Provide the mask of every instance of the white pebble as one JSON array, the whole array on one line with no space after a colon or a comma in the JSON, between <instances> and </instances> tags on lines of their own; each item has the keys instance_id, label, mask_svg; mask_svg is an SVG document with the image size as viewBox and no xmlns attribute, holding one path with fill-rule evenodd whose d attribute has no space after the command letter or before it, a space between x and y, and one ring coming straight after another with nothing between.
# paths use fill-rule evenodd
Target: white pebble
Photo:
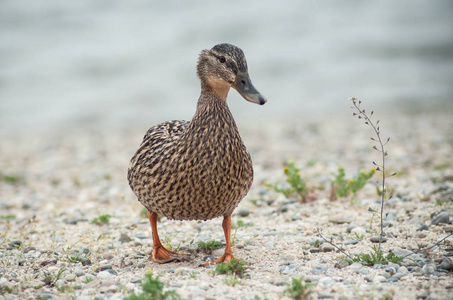
<instances>
[{"instance_id":1,"label":"white pebble","mask_svg":"<svg viewBox=\"0 0 453 300\"><path fill-rule=\"evenodd\" d=\"M102 279L108 279L113 277L115 276L107 271L102 271L98 273L97 278Z\"/></svg>"},{"instance_id":2,"label":"white pebble","mask_svg":"<svg viewBox=\"0 0 453 300\"><path fill-rule=\"evenodd\" d=\"M385 280L387 279L383 276L379 275L375 276L373 279L373 283L380 283L384 281Z\"/></svg>"},{"instance_id":3,"label":"white pebble","mask_svg":"<svg viewBox=\"0 0 453 300\"><path fill-rule=\"evenodd\" d=\"M356 235L361 236L365 234L366 232L366 230L362 227L356 227L352 229L351 232L353 234L358 234Z\"/></svg>"},{"instance_id":4,"label":"white pebble","mask_svg":"<svg viewBox=\"0 0 453 300\"><path fill-rule=\"evenodd\" d=\"M71 273L63 277L64 280L70 282L75 281L76 277L76 275Z\"/></svg>"}]
</instances>

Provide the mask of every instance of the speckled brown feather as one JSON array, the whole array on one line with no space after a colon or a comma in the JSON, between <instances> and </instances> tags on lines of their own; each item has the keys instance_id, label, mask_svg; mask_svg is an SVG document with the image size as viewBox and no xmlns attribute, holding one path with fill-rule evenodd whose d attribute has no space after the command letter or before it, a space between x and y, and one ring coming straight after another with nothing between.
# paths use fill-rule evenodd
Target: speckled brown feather
<instances>
[{"instance_id":1,"label":"speckled brown feather","mask_svg":"<svg viewBox=\"0 0 453 300\"><path fill-rule=\"evenodd\" d=\"M223 99L222 93L213 89L209 82L213 78L223 78L226 83L231 83L237 71L246 68L245 57L239 48L216 49L217 46L210 50L204 50L200 56L197 72L201 80L202 92L198 102L196 113L191 121L169 121L150 128L144 138L140 147L132 158L128 172L129 184L141 203L150 211L159 213L170 219L185 220L205 220L223 216L230 216L235 208L248 192L253 180L253 170L251 158L243 143L232 115L226 103L227 88ZM228 61L223 64L217 63L218 56L227 55Z\"/></svg>"}]
</instances>

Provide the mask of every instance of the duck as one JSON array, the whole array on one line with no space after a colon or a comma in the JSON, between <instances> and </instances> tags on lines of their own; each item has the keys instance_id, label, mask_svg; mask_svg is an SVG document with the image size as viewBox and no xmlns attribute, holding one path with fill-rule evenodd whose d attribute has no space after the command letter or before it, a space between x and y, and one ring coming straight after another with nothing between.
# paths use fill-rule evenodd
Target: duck
<instances>
[{"instance_id":1,"label":"duck","mask_svg":"<svg viewBox=\"0 0 453 300\"><path fill-rule=\"evenodd\" d=\"M151 228L153 245L152 260L157 263L164 263L188 260L188 255L178 253L165 248L160 241L157 228L159 214L170 220L209 220L214 218L223 217L222 226L225 238L225 252L220 258L207 262L204 266L223 262L227 263L234 259L230 238L231 232L231 216L234 210L250 190L253 180L253 166L251 157L244 144L232 114L227 104L227 98L230 88L234 89L247 101L261 105L267 102L266 98L256 90L251 81L244 52L238 47L226 42L201 51L197 65L197 74L201 83L201 91L193 118L189 121L179 120L168 121L151 127L146 133L138 149L131 159L127 176L130 187L140 202L146 209Z\"/></svg>"}]
</instances>

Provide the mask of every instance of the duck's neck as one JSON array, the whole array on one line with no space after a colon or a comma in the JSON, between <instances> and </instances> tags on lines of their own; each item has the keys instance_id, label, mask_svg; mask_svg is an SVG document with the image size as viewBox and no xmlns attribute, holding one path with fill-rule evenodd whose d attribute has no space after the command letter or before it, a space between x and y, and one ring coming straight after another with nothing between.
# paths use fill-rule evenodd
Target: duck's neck
<instances>
[{"instance_id":1,"label":"duck's neck","mask_svg":"<svg viewBox=\"0 0 453 300\"><path fill-rule=\"evenodd\" d=\"M237 128L235 122L226 102L226 97L228 90L219 93L219 89L214 90L210 85L203 86L202 84L202 89L200 97L197 104L197 109L195 114L192 120L192 125L197 126L206 126L211 127L215 126L220 127L224 130L232 130L237 132ZM224 95L224 98L221 96Z\"/></svg>"}]
</instances>

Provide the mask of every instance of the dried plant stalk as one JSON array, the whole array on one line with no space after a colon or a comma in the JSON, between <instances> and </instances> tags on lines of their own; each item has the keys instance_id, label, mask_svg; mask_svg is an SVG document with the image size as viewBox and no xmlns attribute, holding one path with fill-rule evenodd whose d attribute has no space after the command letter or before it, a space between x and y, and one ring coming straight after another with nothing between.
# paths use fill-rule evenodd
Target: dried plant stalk
<instances>
[{"instance_id":1,"label":"dried plant stalk","mask_svg":"<svg viewBox=\"0 0 453 300\"><path fill-rule=\"evenodd\" d=\"M353 104L352 108L356 110L352 115L358 117L358 119L363 119L365 124L371 126L374 131L376 138L371 137L371 140L377 143L379 145L375 145L371 148L381 153L382 157L381 160L381 164L377 164L374 160L372 164L376 166L376 171L380 171L382 174L382 181L381 185L382 189L381 198L380 221L380 234L378 250L380 251L381 247L381 243L384 237L383 220L384 204L387 190L386 189L386 178L396 175L396 173L386 177L385 170L385 159L388 154L385 148L386 144L390 141L390 137L384 142L382 141L379 123L380 121L373 122L371 118L374 112L372 110L369 115L369 117L365 110L361 108L361 102L354 97L350 98Z\"/></svg>"}]
</instances>

